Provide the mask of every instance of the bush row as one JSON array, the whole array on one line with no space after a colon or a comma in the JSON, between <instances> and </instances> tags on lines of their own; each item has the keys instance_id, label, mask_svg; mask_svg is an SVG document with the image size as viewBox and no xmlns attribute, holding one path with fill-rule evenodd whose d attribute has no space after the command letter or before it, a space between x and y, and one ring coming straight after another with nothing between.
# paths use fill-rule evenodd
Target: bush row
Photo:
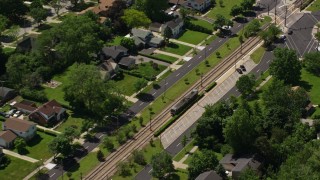
<instances>
[{"instance_id":1,"label":"bush row","mask_svg":"<svg viewBox=\"0 0 320 180\"><path fill-rule=\"evenodd\" d=\"M301 10L305 9L308 5L314 1L315 0L306 0L306 2L305 0L300 8ZM302 1L303 0L301 0L301 1Z\"/></svg>"},{"instance_id":2,"label":"bush row","mask_svg":"<svg viewBox=\"0 0 320 180\"><path fill-rule=\"evenodd\" d=\"M142 74L139 72L132 70L130 70L120 69L121 72L137 77L142 78L144 78L149 81L153 81L157 79L156 78L155 76L149 77L151 76L146 76Z\"/></svg>"},{"instance_id":3,"label":"bush row","mask_svg":"<svg viewBox=\"0 0 320 180\"><path fill-rule=\"evenodd\" d=\"M35 90L28 88L24 88L20 90L20 93L23 98L38 102L44 102L48 101L48 100L44 91Z\"/></svg>"},{"instance_id":4,"label":"bush row","mask_svg":"<svg viewBox=\"0 0 320 180\"><path fill-rule=\"evenodd\" d=\"M185 27L188 29L192 30L197 31L208 34L212 34L212 30L206 28L199 25L194 24L189 21L186 21L185 23Z\"/></svg>"},{"instance_id":5,"label":"bush row","mask_svg":"<svg viewBox=\"0 0 320 180\"><path fill-rule=\"evenodd\" d=\"M197 98L197 99L192 102L190 102L188 106L184 107L186 108L178 114L174 116L167 122L158 130L154 133L155 138L156 137L160 135L162 133L169 127L178 119L191 107L200 99L205 95L202 92Z\"/></svg>"},{"instance_id":6,"label":"bush row","mask_svg":"<svg viewBox=\"0 0 320 180\"><path fill-rule=\"evenodd\" d=\"M58 136L59 134L52 131L43 129L41 128L37 128L37 131L41 132L45 132L43 133L53 136Z\"/></svg>"},{"instance_id":7,"label":"bush row","mask_svg":"<svg viewBox=\"0 0 320 180\"><path fill-rule=\"evenodd\" d=\"M138 54L146 57L154 59L168 63L172 64L172 62L168 60L162 58L156 57L155 57L151 55L144 54L139 52Z\"/></svg>"},{"instance_id":8,"label":"bush row","mask_svg":"<svg viewBox=\"0 0 320 180\"><path fill-rule=\"evenodd\" d=\"M217 84L218 83L214 82L208 86L205 90L205 92L208 92L216 86Z\"/></svg>"}]
</instances>

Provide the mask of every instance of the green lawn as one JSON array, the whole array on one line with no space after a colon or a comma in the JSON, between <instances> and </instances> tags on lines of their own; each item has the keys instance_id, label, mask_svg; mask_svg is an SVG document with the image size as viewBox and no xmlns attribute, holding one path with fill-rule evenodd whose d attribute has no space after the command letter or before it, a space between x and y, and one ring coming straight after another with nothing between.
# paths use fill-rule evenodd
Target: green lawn
<instances>
[{"instance_id":1,"label":"green lawn","mask_svg":"<svg viewBox=\"0 0 320 180\"><path fill-rule=\"evenodd\" d=\"M80 130L80 129L82 125L83 120L84 122L84 118L80 115L76 114L69 110L67 110L68 115L69 115L67 120L64 122L56 129L55 130L62 132L63 132L66 127L75 126Z\"/></svg>"},{"instance_id":2,"label":"green lawn","mask_svg":"<svg viewBox=\"0 0 320 180\"><path fill-rule=\"evenodd\" d=\"M206 16L210 18L215 19L217 14L219 14L224 16L228 19L229 19L231 18L230 14L231 8L235 5L241 5L239 4L243 1L231 0L223 0L223 5L225 5L221 7L219 4L219 3L217 0L216 6L212 9L210 11Z\"/></svg>"},{"instance_id":3,"label":"green lawn","mask_svg":"<svg viewBox=\"0 0 320 180\"><path fill-rule=\"evenodd\" d=\"M259 63L265 52L265 48L261 46L262 47L260 47L253 52L250 56L253 61L257 64L259 64Z\"/></svg>"},{"instance_id":4,"label":"green lawn","mask_svg":"<svg viewBox=\"0 0 320 180\"><path fill-rule=\"evenodd\" d=\"M197 45L198 44L202 41L206 39L208 36L208 34L203 33L195 31L190 30L186 30L177 40L182 41L188 43Z\"/></svg>"},{"instance_id":5,"label":"green lawn","mask_svg":"<svg viewBox=\"0 0 320 180\"><path fill-rule=\"evenodd\" d=\"M123 73L122 74L117 76L112 80L117 88L123 92L120 93L123 93L125 95L130 96L134 93L136 92L134 87L134 83L138 81L139 79L140 78Z\"/></svg>"},{"instance_id":6,"label":"green lawn","mask_svg":"<svg viewBox=\"0 0 320 180\"><path fill-rule=\"evenodd\" d=\"M304 69L302 71L301 80L307 83L302 83L306 85L301 85L309 92L310 100L311 100L313 104L315 104L319 105L320 103L320 77L316 76L311 73L310 73Z\"/></svg>"},{"instance_id":7,"label":"green lawn","mask_svg":"<svg viewBox=\"0 0 320 180\"><path fill-rule=\"evenodd\" d=\"M171 53L183 56L185 54L190 50L192 49L191 47L176 43L170 42L168 46L165 47L160 49L160 50Z\"/></svg>"},{"instance_id":8,"label":"green lawn","mask_svg":"<svg viewBox=\"0 0 320 180\"><path fill-rule=\"evenodd\" d=\"M108 42L107 41L107 45L113 46L114 45L120 45L120 43L123 38L122 36L117 36L115 37L111 40Z\"/></svg>"},{"instance_id":9,"label":"green lawn","mask_svg":"<svg viewBox=\"0 0 320 180\"><path fill-rule=\"evenodd\" d=\"M31 140L27 142L26 152L23 152L24 155L40 160L40 159L45 160L49 159L52 155L49 151L48 146L48 145L55 137L51 135L46 134L42 132L37 131L37 135ZM14 149L15 152L17 152L17 149Z\"/></svg>"},{"instance_id":10,"label":"green lawn","mask_svg":"<svg viewBox=\"0 0 320 180\"><path fill-rule=\"evenodd\" d=\"M151 56L165 60L170 62L173 63L178 60L177 58L170 56L169 56L162 54L157 54L155 53L151 55Z\"/></svg>"},{"instance_id":11,"label":"green lawn","mask_svg":"<svg viewBox=\"0 0 320 180\"><path fill-rule=\"evenodd\" d=\"M174 156L173 160L176 161L180 161L188 152L189 154L189 152L194 146L194 140L193 140L187 144L178 154Z\"/></svg>"},{"instance_id":12,"label":"green lawn","mask_svg":"<svg viewBox=\"0 0 320 180\"><path fill-rule=\"evenodd\" d=\"M319 11L320 9L320 0L316 0L305 10L314 12L316 11Z\"/></svg>"},{"instance_id":13,"label":"green lawn","mask_svg":"<svg viewBox=\"0 0 320 180\"><path fill-rule=\"evenodd\" d=\"M22 179L30 173L36 168L36 165L27 161L22 160L11 156L6 156L9 157L11 161L9 165L8 166L4 168L0 168L0 179L5 180L15 180Z\"/></svg>"},{"instance_id":14,"label":"green lawn","mask_svg":"<svg viewBox=\"0 0 320 180\"><path fill-rule=\"evenodd\" d=\"M206 21L190 17L188 18L192 24L198 25L204 28L211 30L213 30L213 25L210 23Z\"/></svg>"},{"instance_id":15,"label":"green lawn","mask_svg":"<svg viewBox=\"0 0 320 180\"><path fill-rule=\"evenodd\" d=\"M209 44L217 38L217 36L215 35L211 35L211 37L209 37L206 41L202 43L202 45L207 44Z\"/></svg>"},{"instance_id":16,"label":"green lawn","mask_svg":"<svg viewBox=\"0 0 320 180\"><path fill-rule=\"evenodd\" d=\"M133 71L137 72L143 76L147 77L151 77L156 76L160 73L167 68L166 66L158 64L158 69L154 69L150 62L148 62L139 64L138 65L137 69L130 70Z\"/></svg>"},{"instance_id":17,"label":"green lawn","mask_svg":"<svg viewBox=\"0 0 320 180\"><path fill-rule=\"evenodd\" d=\"M12 54L15 50L15 48L5 47L3 49L3 53L8 56Z\"/></svg>"}]
</instances>

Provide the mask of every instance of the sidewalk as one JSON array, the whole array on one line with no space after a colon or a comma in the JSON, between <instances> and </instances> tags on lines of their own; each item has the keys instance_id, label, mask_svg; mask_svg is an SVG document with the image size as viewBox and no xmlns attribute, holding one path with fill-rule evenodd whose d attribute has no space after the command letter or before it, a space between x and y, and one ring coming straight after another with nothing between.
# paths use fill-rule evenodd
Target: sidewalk
<instances>
[{"instance_id":1,"label":"sidewalk","mask_svg":"<svg viewBox=\"0 0 320 180\"><path fill-rule=\"evenodd\" d=\"M3 149L4 154L7 154L20 159L31 162L32 163L38 162L39 160L26 156L18 154L18 153L5 149Z\"/></svg>"},{"instance_id":2,"label":"sidewalk","mask_svg":"<svg viewBox=\"0 0 320 180\"><path fill-rule=\"evenodd\" d=\"M61 132L54 130L50 128L42 127L44 126L37 125L37 128L40 129L41 129L45 131L49 131L59 134L61 134Z\"/></svg>"},{"instance_id":3,"label":"sidewalk","mask_svg":"<svg viewBox=\"0 0 320 180\"><path fill-rule=\"evenodd\" d=\"M195 48L198 46L193 44L192 44L177 40L178 39L171 39L168 41L173 42L187 46Z\"/></svg>"},{"instance_id":4,"label":"sidewalk","mask_svg":"<svg viewBox=\"0 0 320 180\"><path fill-rule=\"evenodd\" d=\"M173 57L180 59L181 59L184 57L176 54L175 54L163 51L157 49L153 52L155 53L162 54Z\"/></svg>"}]
</instances>

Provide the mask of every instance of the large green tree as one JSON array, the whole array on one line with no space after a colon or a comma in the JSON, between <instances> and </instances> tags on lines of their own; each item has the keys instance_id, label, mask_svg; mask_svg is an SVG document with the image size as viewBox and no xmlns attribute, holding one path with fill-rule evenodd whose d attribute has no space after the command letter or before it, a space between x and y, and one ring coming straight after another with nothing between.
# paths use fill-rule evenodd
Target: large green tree
<instances>
[{"instance_id":1,"label":"large green tree","mask_svg":"<svg viewBox=\"0 0 320 180\"><path fill-rule=\"evenodd\" d=\"M5 29L6 29L9 22L8 18L2 15L0 15L0 37L2 33Z\"/></svg>"},{"instance_id":2,"label":"large green tree","mask_svg":"<svg viewBox=\"0 0 320 180\"><path fill-rule=\"evenodd\" d=\"M199 175L204 172L211 170L215 170L216 167L219 163L217 157L213 151L209 150L203 150L203 151L195 153L192 157L192 159L190 162L188 169L188 175L189 179L194 179Z\"/></svg>"},{"instance_id":3,"label":"large green tree","mask_svg":"<svg viewBox=\"0 0 320 180\"><path fill-rule=\"evenodd\" d=\"M168 7L168 0L157 0L157 3L154 2L154 0L137 0L134 5L134 8L140 11L143 11L152 21L156 21L160 22L164 20L165 12L165 11Z\"/></svg>"},{"instance_id":4,"label":"large green tree","mask_svg":"<svg viewBox=\"0 0 320 180\"><path fill-rule=\"evenodd\" d=\"M218 14L217 15L215 21L213 22L213 26L215 30L220 29L224 26L233 26L233 22L225 17L225 16Z\"/></svg>"},{"instance_id":5,"label":"large green tree","mask_svg":"<svg viewBox=\"0 0 320 180\"><path fill-rule=\"evenodd\" d=\"M289 84L296 84L298 83L300 79L302 66L301 63L298 58L295 51L287 48L278 48L274 50L274 54L275 58L274 59L270 65L270 74L274 76L276 78L284 81L284 83Z\"/></svg>"},{"instance_id":6,"label":"large green tree","mask_svg":"<svg viewBox=\"0 0 320 180\"><path fill-rule=\"evenodd\" d=\"M47 16L48 18L48 14L47 10L41 7L42 8L33 8L30 10L30 14L31 16L34 20L36 22L40 25L42 21L46 20Z\"/></svg>"},{"instance_id":7,"label":"large green tree","mask_svg":"<svg viewBox=\"0 0 320 180\"><path fill-rule=\"evenodd\" d=\"M130 28L144 27L146 28L150 25L151 21L145 14L144 12L133 9L127 9L124 11L124 15L121 17L123 20L127 25Z\"/></svg>"},{"instance_id":8,"label":"large green tree","mask_svg":"<svg viewBox=\"0 0 320 180\"><path fill-rule=\"evenodd\" d=\"M261 25L260 21L257 19L252 20L245 28L244 31L244 36L247 38L251 36L254 36L255 35L260 31Z\"/></svg>"},{"instance_id":9,"label":"large green tree","mask_svg":"<svg viewBox=\"0 0 320 180\"><path fill-rule=\"evenodd\" d=\"M25 15L28 10L27 6L24 4L23 0L13 0L15 1L9 0L1 0L0 3L0 14L5 16L12 21L16 21L20 19L23 15Z\"/></svg>"},{"instance_id":10,"label":"large green tree","mask_svg":"<svg viewBox=\"0 0 320 180\"><path fill-rule=\"evenodd\" d=\"M53 154L54 154L54 159L59 153L65 157L69 156L73 154L73 146L69 139L63 135L60 135L56 137L48 144L49 151Z\"/></svg>"},{"instance_id":11,"label":"large green tree","mask_svg":"<svg viewBox=\"0 0 320 180\"><path fill-rule=\"evenodd\" d=\"M246 97L252 93L253 93L253 88L255 85L255 79L254 75L244 75L240 77L236 83L236 87L237 87L244 97Z\"/></svg>"},{"instance_id":12,"label":"large green tree","mask_svg":"<svg viewBox=\"0 0 320 180\"><path fill-rule=\"evenodd\" d=\"M165 177L165 175L169 174L173 172L174 172L174 168L171 156L164 151L160 152L162 153L158 153L152 156L151 161L151 165L153 170L152 171L152 176L160 179Z\"/></svg>"},{"instance_id":13,"label":"large green tree","mask_svg":"<svg viewBox=\"0 0 320 180\"><path fill-rule=\"evenodd\" d=\"M320 52L311 52L313 53L309 53L304 56L304 60L303 62L306 69L308 71L318 76L320 76Z\"/></svg>"},{"instance_id":14,"label":"large green tree","mask_svg":"<svg viewBox=\"0 0 320 180\"><path fill-rule=\"evenodd\" d=\"M261 37L264 41L264 46L267 47L271 45L277 38L277 37L281 32L281 30L276 25L272 24L271 24L269 28L266 30L261 32L260 35Z\"/></svg>"}]
</instances>

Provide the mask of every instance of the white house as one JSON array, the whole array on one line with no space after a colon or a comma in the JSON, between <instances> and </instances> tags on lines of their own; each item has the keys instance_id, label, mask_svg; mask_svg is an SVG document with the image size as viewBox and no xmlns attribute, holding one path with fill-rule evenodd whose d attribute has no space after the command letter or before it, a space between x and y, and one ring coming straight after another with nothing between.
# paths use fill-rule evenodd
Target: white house
<instances>
[{"instance_id":1,"label":"white house","mask_svg":"<svg viewBox=\"0 0 320 180\"><path fill-rule=\"evenodd\" d=\"M178 37L179 34L182 33L183 29L184 22L181 18L177 18L175 19L170 21L166 23L167 27L169 27L171 30L174 38Z\"/></svg>"},{"instance_id":2,"label":"white house","mask_svg":"<svg viewBox=\"0 0 320 180\"><path fill-rule=\"evenodd\" d=\"M186 6L198 11L203 11L208 8L211 4L211 0L187 0L184 5L186 5Z\"/></svg>"},{"instance_id":3,"label":"white house","mask_svg":"<svg viewBox=\"0 0 320 180\"><path fill-rule=\"evenodd\" d=\"M0 134L0 146L4 147L5 148L9 148L13 146L14 141L17 137L18 136L11 131L9 130L7 131L1 131Z\"/></svg>"},{"instance_id":4,"label":"white house","mask_svg":"<svg viewBox=\"0 0 320 180\"><path fill-rule=\"evenodd\" d=\"M165 29L167 26L166 24L163 24L155 22L153 23L151 23L149 27L149 31L150 30L154 32L157 32L163 34Z\"/></svg>"},{"instance_id":5,"label":"white house","mask_svg":"<svg viewBox=\"0 0 320 180\"><path fill-rule=\"evenodd\" d=\"M11 131L18 136L24 138L22 139L28 140L32 139L36 133L36 124L30 121L18 119L19 118L8 118L2 125L3 130L7 131L9 130Z\"/></svg>"}]
</instances>

